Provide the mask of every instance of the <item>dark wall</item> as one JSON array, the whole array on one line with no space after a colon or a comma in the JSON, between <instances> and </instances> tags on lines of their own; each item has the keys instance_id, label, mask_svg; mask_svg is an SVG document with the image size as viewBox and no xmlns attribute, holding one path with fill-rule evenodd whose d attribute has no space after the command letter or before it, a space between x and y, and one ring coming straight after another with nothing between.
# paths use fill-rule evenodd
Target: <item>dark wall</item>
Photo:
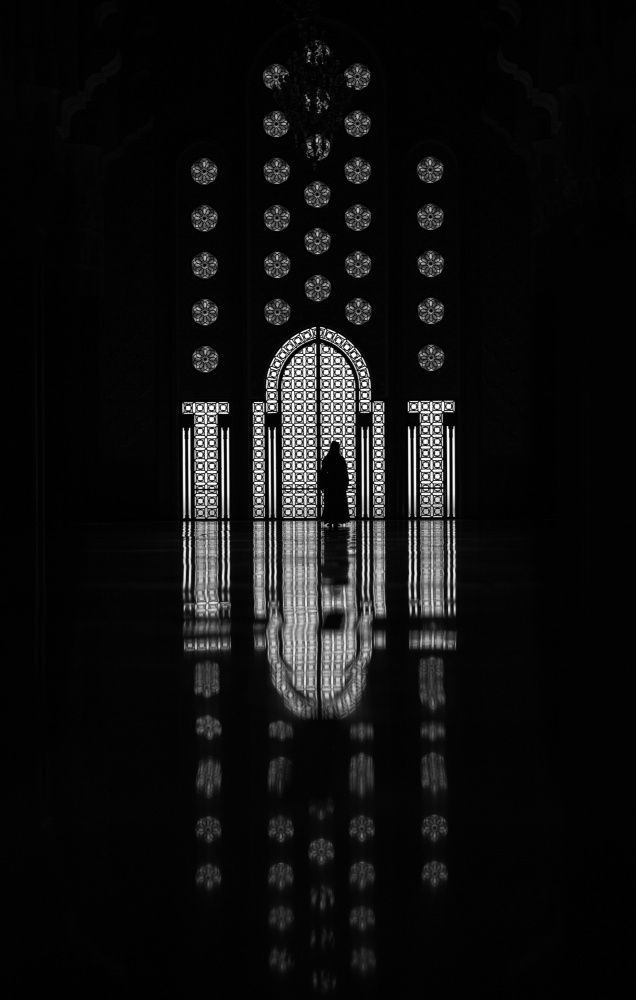
<instances>
[{"instance_id":1,"label":"dark wall","mask_svg":"<svg viewBox=\"0 0 636 1000\"><path fill-rule=\"evenodd\" d=\"M397 8L389 19L347 2L323 3L320 16L360 33L386 69L389 214L400 215L400 168L405 152L427 138L437 138L454 149L460 180L460 370L459 397L463 515L484 517L583 514L589 509L595 456L603 443L594 416L603 364L593 347L622 322L620 304L631 256L605 254L606 247L626 246L633 234L633 69L627 55L635 17L624 4L547 2L528 4L437 5ZM21 293L33 304L23 314L35 374L28 390L38 412L30 480L51 520L169 519L178 517L178 396L175 363L175 167L184 148L202 140L218 144L234 162L235 191L246 190L246 78L264 40L290 22L282 6L181 5L176 14L145 4L123 3L91 6L19 4L7 19L10 58L2 111L19 174L29 193L15 246L32 279ZM243 323L248 213L239 193L233 210L236 280L232 293ZM388 224L389 303L401 310L399 218ZM242 353L229 343L233 392L249 396ZM234 465L234 496L242 490L250 503L249 447ZM404 377L396 365L386 398L401 399Z\"/></svg>"}]
</instances>

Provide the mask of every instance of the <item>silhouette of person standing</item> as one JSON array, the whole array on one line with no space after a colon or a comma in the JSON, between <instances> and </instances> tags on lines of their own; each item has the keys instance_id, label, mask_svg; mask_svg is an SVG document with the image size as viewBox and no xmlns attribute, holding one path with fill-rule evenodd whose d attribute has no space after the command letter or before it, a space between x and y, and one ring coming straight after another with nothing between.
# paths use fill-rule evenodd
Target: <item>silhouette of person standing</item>
<instances>
[{"instance_id":1,"label":"silhouette of person standing","mask_svg":"<svg viewBox=\"0 0 636 1000\"><path fill-rule=\"evenodd\" d=\"M332 441L329 450L322 463L319 480L319 486L324 495L324 504L322 520L333 527L336 527L338 523L345 523L349 521L349 513L347 497L347 491L349 478L345 459L340 453L340 446L338 442Z\"/></svg>"}]
</instances>

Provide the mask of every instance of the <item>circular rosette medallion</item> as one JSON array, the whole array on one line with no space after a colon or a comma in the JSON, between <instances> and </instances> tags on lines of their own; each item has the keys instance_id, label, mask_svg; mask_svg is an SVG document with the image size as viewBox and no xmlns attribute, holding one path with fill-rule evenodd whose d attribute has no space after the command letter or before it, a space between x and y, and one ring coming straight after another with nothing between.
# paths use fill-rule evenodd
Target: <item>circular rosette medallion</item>
<instances>
[{"instance_id":1,"label":"circular rosette medallion","mask_svg":"<svg viewBox=\"0 0 636 1000\"><path fill-rule=\"evenodd\" d=\"M282 112L276 110L269 113L263 120L263 127L265 132L271 137L277 138L285 135L289 129L289 123Z\"/></svg>"},{"instance_id":2,"label":"circular rosette medallion","mask_svg":"<svg viewBox=\"0 0 636 1000\"><path fill-rule=\"evenodd\" d=\"M263 171L266 180L270 183L277 185L286 182L290 175L290 167L288 163L279 157L273 157L264 164Z\"/></svg>"},{"instance_id":3,"label":"circular rosette medallion","mask_svg":"<svg viewBox=\"0 0 636 1000\"><path fill-rule=\"evenodd\" d=\"M329 249L331 242L331 237L327 231L319 227L315 227L306 233L304 239L304 243L307 250L314 255L318 255L324 253Z\"/></svg>"},{"instance_id":4,"label":"circular rosette medallion","mask_svg":"<svg viewBox=\"0 0 636 1000\"><path fill-rule=\"evenodd\" d=\"M433 250L429 250L422 254L418 258L418 269L421 274L430 277L435 277L442 273L444 266L444 259L440 254Z\"/></svg>"},{"instance_id":5,"label":"circular rosette medallion","mask_svg":"<svg viewBox=\"0 0 636 1000\"><path fill-rule=\"evenodd\" d=\"M193 163L191 167L191 175L194 181L202 185L206 185L211 183L216 179L218 172L217 166L213 161L206 157L202 157Z\"/></svg>"},{"instance_id":6,"label":"circular rosette medallion","mask_svg":"<svg viewBox=\"0 0 636 1000\"><path fill-rule=\"evenodd\" d=\"M197 819L195 832L198 839L208 844L213 843L221 837L221 825L218 819L208 816Z\"/></svg>"},{"instance_id":7,"label":"circular rosette medallion","mask_svg":"<svg viewBox=\"0 0 636 1000\"><path fill-rule=\"evenodd\" d=\"M292 838L294 834L294 828L291 819L283 816L278 816L270 819L268 827L268 833L270 838L280 843Z\"/></svg>"},{"instance_id":8,"label":"circular rosette medallion","mask_svg":"<svg viewBox=\"0 0 636 1000\"><path fill-rule=\"evenodd\" d=\"M272 231L277 232L286 229L290 222L290 212L281 205L277 204L271 206L264 211L264 222L266 227Z\"/></svg>"},{"instance_id":9,"label":"circular rosette medallion","mask_svg":"<svg viewBox=\"0 0 636 1000\"><path fill-rule=\"evenodd\" d=\"M417 166L418 177L425 183L434 183L440 180L444 171L443 163L438 159L432 156L427 156L420 161Z\"/></svg>"},{"instance_id":10,"label":"circular rosette medallion","mask_svg":"<svg viewBox=\"0 0 636 1000\"><path fill-rule=\"evenodd\" d=\"M345 175L347 180L354 184L360 184L366 182L369 178L371 174L371 166L368 161L360 157L354 157L345 163Z\"/></svg>"},{"instance_id":11,"label":"circular rosette medallion","mask_svg":"<svg viewBox=\"0 0 636 1000\"><path fill-rule=\"evenodd\" d=\"M192 355L192 364L195 369L203 373L208 373L216 368L219 362L219 356L215 349L208 346L201 346L194 351Z\"/></svg>"},{"instance_id":12,"label":"circular rosette medallion","mask_svg":"<svg viewBox=\"0 0 636 1000\"><path fill-rule=\"evenodd\" d=\"M216 227L218 220L218 213L207 204L201 205L194 209L191 215L192 224L195 229L201 232L208 232Z\"/></svg>"},{"instance_id":13,"label":"circular rosette medallion","mask_svg":"<svg viewBox=\"0 0 636 1000\"><path fill-rule=\"evenodd\" d=\"M345 71L345 75L347 82L347 86L358 91L364 89L369 85L371 77L370 69L358 62L349 66Z\"/></svg>"},{"instance_id":14,"label":"circular rosette medallion","mask_svg":"<svg viewBox=\"0 0 636 1000\"><path fill-rule=\"evenodd\" d=\"M420 208L417 214L419 224L424 230L431 231L437 229L443 224L444 218L444 212L440 207L432 203L428 203Z\"/></svg>"},{"instance_id":15,"label":"circular rosette medallion","mask_svg":"<svg viewBox=\"0 0 636 1000\"><path fill-rule=\"evenodd\" d=\"M269 301L264 308L264 314L267 321L273 325L278 326L283 324L290 319L291 309L287 302L279 298L276 298Z\"/></svg>"},{"instance_id":16,"label":"circular rosette medallion","mask_svg":"<svg viewBox=\"0 0 636 1000\"><path fill-rule=\"evenodd\" d=\"M371 212L366 206L359 204L354 204L347 209L345 213L345 221L348 228L354 231L359 232L368 228L371 223Z\"/></svg>"},{"instance_id":17,"label":"circular rosette medallion","mask_svg":"<svg viewBox=\"0 0 636 1000\"><path fill-rule=\"evenodd\" d=\"M345 311L346 317L348 321L355 325L362 325L370 320L372 313L372 308L369 302L361 298L355 298L346 304Z\"/></svg>"},{"instance_id":18,"label":"circular rosette medallion","mask_svg":"<svg viewBox=\"0 0 636 1000\"><path fill-rule=\"evenodd\" d=\"M346 257L345 263L346 271L350 276L358 278L367 276L370 272L372 263L370 256L361 251L357 251Z\"/></svg>"},{"instance_id":19,"label":"circular rosette medallion","mask_svg":"<svg viewBox=\"0 0 636 1000\"><path fill-rule=\"evenodd\" d=\"M203 299L196 302L192 308L192 317L197 324L204 326L209 326L218 319L218 308L215 303L208 299Z\"/></svg>"},{"instance_id":20,"label":"circular rosette medallion","mask_svg":"<svg viewBox=\"0 0 636 1000\"><path fill-rule=\"evenodd\" d=\"M444 363L445 357L443 350L436 345L430 344L422 348L418 353L418 360L421 367L425 370L430 372L435 371L442 367Z\"/></svg>"},{"instance_id":21,"label":"circular rosette medallion","mask_svg":"<svg viewBox=\"0 0 636 1000\"><path fill-rule=\"evenodd\" d=\"M433 842L436 842L446 836L448 832L448 825L446 819L437 815L430 815L423 820L422 827L422 835Z\"/></svg>"},{"instance_id":22,"label":"circular rosette medallion","mask_svg":"<svg viewBox=\"0 0 636 1000\"><path fill-rule=\"evenodd\" d=\"M356 110L349 113L344 120L344 126L347 133L353 137L363 137L368 133L371 127L371 119L369 115L360 110Z\"/></svg>"},{"instance_id":23,"label":"circular rosette medallion","mask_svg":"<svg viewBox=\"0 0 636 1000\"><path fill-rule=\"evenodd\" d=\"M332 842L322 838L311 841L309 848L309 858L322 866L334 858L334 847Z\"/></svg>"},{"instance_id":24,"label":"circular rosette medallion","mask_svg":"<svg viewBox=\"0 0 636 1000\"><path fill-rule=\"evenodd\" d=\"M331 291L331 283L323 275L314 275L305 282L305 294L311 301L320 302L328 298Z\"/></svg>"},{"instance_id":25,"label":"circular rosette medallion","mask_svg":"<svg viewBox=\"0 0 636 1000\"><path fill-rule=\"evenodd\" d=\"M290 258L281 252L273 252L264 259L264 268L268 276L274 278L279 278L284 277L289 273L290 267Z\"/></svg>"},{"instance_id":26,"label":"circular rosette medallion","mask_svg":"<svg viewBox=\"0 0 636 1000\"><path fill-rule=\"evenodd\" d=\"M325 206L330 200L331 191L327 184L321 181L314 181L305 187L304 192L304 198L307 204L313 207L317 208Z\"/></svg>"},{"instance_id":27,"label":"circular rosette medallion","mask_svg":"<svg viewBox=\"0 0 636 1000\"><path fill-rule=\"evenodd\" d=\"M422 871L422 881L434 887L443 882L447 881L448 877L448 872L446 866L442 863L437 861L433 861L425 864Z\"/></svg>"},{"instance_id":28,"label":"circular rosette medallion","mask_svg":"<svg viewBox=\"0 0 636 1000\"><path fill-rule=\"evenodd\" d=\"M441 321L444 315L444 307L441 301L432 297L428 297L420 302L418 306L418 315L421 321L431 325Z\"/></svg>"},{"instance_id":29,"label":"circular rosette medallion","mask_svg":"<svg viewBox=\"0 0 636 1000\"><path fill-rule=\"evenodd\" d=\"M196 875L196 884L202 887L206 890L210 891L221 883L221 872L218 866L208 863L198 868Z\"/></svg>"},{"instance_id":30,"label":"circular rosette medallion","mask_svg":"<svg viewBox=\"0 0 636 1000\"><path fill-rule=\"evenodd\" d=\"M265 68L263 75L263 82L268 89L277 89L280 87L282 79L288 75L288 71L286 67L278 63L274 63Z\"/></svg>"},{"instance_id":31,"label":"circular rosette medallion","mask_svg":"<svg viewBox=\"0 0 636 1000\"><path fill-rule=\"evenodd\" d=\"M195 276L202 279L207 279L215 275L218 269L218 261L215 256L207 252L202 252L194 257L191 262L192 271Z\"/></svg>"}]
</instances>

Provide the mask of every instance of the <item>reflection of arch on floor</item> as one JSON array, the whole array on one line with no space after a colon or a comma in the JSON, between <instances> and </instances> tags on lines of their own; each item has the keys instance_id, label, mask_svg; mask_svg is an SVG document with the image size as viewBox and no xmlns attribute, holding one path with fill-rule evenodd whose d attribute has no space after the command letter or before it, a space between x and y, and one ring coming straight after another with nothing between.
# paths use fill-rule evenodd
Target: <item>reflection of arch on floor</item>
<instances>
[{"instance_id":1,"label":"reflection of arch on floor","mask_svg":"<svg viewBox=\"0 0 636 1000\"><path fill-rule=\"evenodd\" d=\"M273 357L267 373L265 402L253 402L253 518L275 517L316 516L315 500L311 508L293 508L288 504L283 507L279 483L281 458L281 376L295 353L318 341L331 349L331 358L341 353L355 377L357 389L356 438L355 450L359 450L359 473L360 479L358 516L384 518L385 512L384 402L372 401L370 376L363 356L347 338L328 328L311 327L297 333L282 345ZM317 455L311 459L316 466L310 470L309 480L317 473Z\"/></svg>"}]
</instances>

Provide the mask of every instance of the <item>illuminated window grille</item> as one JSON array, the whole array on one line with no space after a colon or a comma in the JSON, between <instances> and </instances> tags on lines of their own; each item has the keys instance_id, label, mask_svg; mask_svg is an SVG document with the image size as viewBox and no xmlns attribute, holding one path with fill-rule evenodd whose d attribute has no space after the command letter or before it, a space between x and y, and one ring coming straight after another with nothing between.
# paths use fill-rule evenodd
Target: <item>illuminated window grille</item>
<instances>
[{"instance_id":1,"label":"illuminated window grille","mask_svg":"<svg viewBox=\"0 0 636 1000\"><path fill-rule=\"evenodd\" d=\"M383 518L385 514L385 485L384 402L372 401L370 376L363 357L348 339L330 329L313 327L295 334L277 351L267 372L265 402L253 403L253 514L255 518L313 519L318 517L318 470L332 440L338 440L349 471L348 503L351 516Z\"/></svg>"},{"instance_id":2,"label":"illuminated window grille","mask_svg":"<svg viewBox=\"0 0 636 1000\"><path fill-rule=\"evenodd\" d=\"M408 401L408 413L419 413L419 424L407 427L408 437L407 468L407 512L409 517L456 517L456 445L454 424L445 424L444 415L455 412L455 401Z\"/></svg>"},{"instance_id":3,"label":"illuminated window grille","mask_svg":"<svg viewBox=\"0 0 636 1000\"><path fill-rule=\"evenodd\" d=\"M228 519L230 515L230 429L227 423L229 412L229 402L183 402L182 415L186 417L192 416L192 426L185 421L182 429L182 519Z\"/></svg>"}]
</instances>

